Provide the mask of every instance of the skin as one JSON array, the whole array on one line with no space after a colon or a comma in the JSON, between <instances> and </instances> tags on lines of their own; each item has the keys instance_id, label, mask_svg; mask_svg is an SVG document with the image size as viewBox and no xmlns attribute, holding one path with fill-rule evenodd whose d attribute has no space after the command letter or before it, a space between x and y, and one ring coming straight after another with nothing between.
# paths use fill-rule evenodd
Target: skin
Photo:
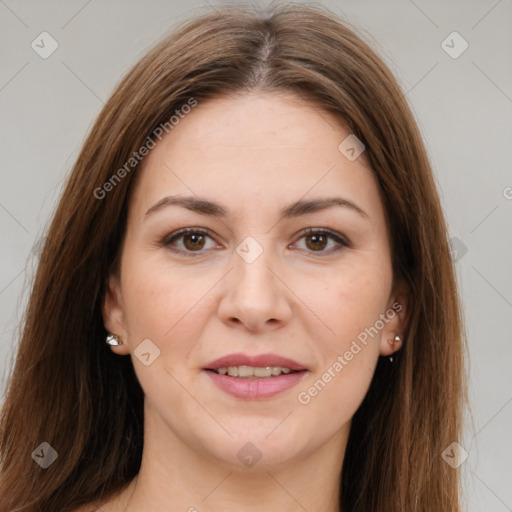
<instances>
[{"instance_id":1,"label":"skin","mask_svg":"<svg viewBox=\"0 0 512 512\"><path fill-rule=\"evenodd\" d=\"M130 356L145 395L145 437L141 471L125 490L107 503L96 503L105 511L217 511L337 511L341 468L352 419L368 390L379 356L388 356L401 346L389 342L406 328L406 291L402 283L394 283L385 213L375 178L362 156L350 162L337 147L351 133L334 117L291 94L252 93L200 102L144 159L131 200L119 274L111 276L103 308L105 327L122 338L123 344L111 349L121 356ZM255 400L236 399L217 388L202 369L213 359L235 352L280 354L302 363L309 370L298 385L271 398ZM404 309L386 324L306 406L298 401L298 394L312 386L349 348L358 335L372 325L398 300ZM205 215L174 205L145 214L156 202L169 195L195 195L224 204L230 213L224 219ZM366 217L347 207L335 207L280 221L279 210L295 201L335 195L350 200L366 213ZM166 247L160 240L184 227L203 228L212 233L202 241L183 237ZM248 235L256 239L264 252L253 262L248 264L235 250ZM161 353L148 367L133 354L143 339L150 339ZM263 456L251 469L242 464L236 454L248 442L252 442ZM315 239L302 232L307 227L332 230L350 241L348 248L331 238ZM171 248L192 253L192 257L172 252Z\"/></svg>"}]
</instances>

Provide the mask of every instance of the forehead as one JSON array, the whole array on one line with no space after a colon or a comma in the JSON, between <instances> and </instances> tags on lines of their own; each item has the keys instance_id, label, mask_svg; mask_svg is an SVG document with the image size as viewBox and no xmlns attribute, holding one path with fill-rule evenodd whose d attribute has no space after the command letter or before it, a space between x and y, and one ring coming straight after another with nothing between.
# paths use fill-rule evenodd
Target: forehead
<instances>
[{"instance_id":1,"label":"forehead","mask_svg":"<svg viewBox=\"0 0 512 512\"><path fill-rule=\"evenodd\" d=\"M182 194L221 199L239 210L250 201L277 208L300 197L333 195L337 191L356 199L369 210L379 209L379 194L373 173L364 160L364 154L352 162L340 151L339 145L351 134L335 116L291 93L260 93L241 96L227 96L201 101L172 128L143 161L134 199L134 208L147 208L167 194Z\"/></svg>"}]
</instances>

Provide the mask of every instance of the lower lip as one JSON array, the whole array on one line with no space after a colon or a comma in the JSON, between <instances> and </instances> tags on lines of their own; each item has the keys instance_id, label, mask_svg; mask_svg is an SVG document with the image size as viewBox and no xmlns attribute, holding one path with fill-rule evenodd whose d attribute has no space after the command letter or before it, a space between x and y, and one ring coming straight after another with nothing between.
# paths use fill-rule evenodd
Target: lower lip
<instances>
[{"instance_id":1,"label":"lower lip","mask_svg":"<svg viewBox=\"0 0 512 512\"><path fill-rule=\"evenodd\" d=\"M238 398L247 399L255 399L268 398L278 394L294 386L303 378L307 371L299 371L274 377L264 378L244 379L232 377L228 375L221 375L213 371L205 370L207 374L220 389L229 394Z\"/></svg>"}]
</instances>

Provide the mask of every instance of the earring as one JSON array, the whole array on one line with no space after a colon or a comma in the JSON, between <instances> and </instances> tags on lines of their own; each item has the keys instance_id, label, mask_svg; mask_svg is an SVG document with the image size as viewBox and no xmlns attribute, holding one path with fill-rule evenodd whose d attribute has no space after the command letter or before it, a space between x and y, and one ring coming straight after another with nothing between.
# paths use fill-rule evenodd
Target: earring
<instances>
[{"instance_id":1,"label":"earring","mask_svg":"<svg viewBox=\"0 0 512 512\"><path fill-rule=\"evenodd\" d=\"M394 339L392 340L388 340L388 342L394 349L395 344L400 342L401 340L400 336L396 335ZM393 361L393 356L390 356L389 358L389 362L392 363Z\"/></svg>"},{"instance_id":2,"label":"earring","mask_svg":"<svg viewBox=\"0 0 512 512\"><path fill-rule=\"evenodd\" d=\"M122 344L122 342L118 336L114 334L109 334L106 338L106 343L111 346L117 346Z\"/></svg>"}]
</instances>

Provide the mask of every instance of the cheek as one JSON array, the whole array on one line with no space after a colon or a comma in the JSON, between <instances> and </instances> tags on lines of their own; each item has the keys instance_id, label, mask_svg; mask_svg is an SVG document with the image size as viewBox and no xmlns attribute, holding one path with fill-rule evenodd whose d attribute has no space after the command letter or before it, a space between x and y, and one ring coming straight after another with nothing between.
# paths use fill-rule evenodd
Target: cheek
<instances>
[{"instance_id":1,"label":"cheek","mask_svg":"<svg viewBox=\"0 0 512 512\"><path fill-rule=\"evenodd\" d=\"M161 258L141 254L137 257L127 258L125 265L125 276L122 282L125 317L129 332L138 336L153 337L162 343L183 334L183 330L193 328L196 324L188 321L192 314L196 318L201 315L201 299L212 285L213 277L198 280L197 275L192 272L185 272L171 265L162 263Z\"/></svg>"},{"instance_id":2,"label":"cheek","mask_svg":"<svg viewBox=\"0 0 512 512\"><path fill-rule=\"evenodd\" d=\"M336 328L346 341L347 336L352 339L357 337L361 332L373 325L385 309L389 292L388 280L383 278L383 274L378 276L367 271L352 275L346 279L341 280L335 292L335 296L332 301L333 305L331 312L336 321Z\"/></svg>"},{"instance_id":3,"label":"cheek","mask_svg":"<svg viewBox=\"0 0 512 512\"><path fill-rule=\"evenodd\" d=\"M326 328L322 330L325 350L330 353L343 351L349 348L350 343L374 324L385 311L390 293L392 280L391 271L385 263L380 265L374 262L373 265L362 264L355 266L340 267L333 272L324 286L316 286L310 282L307 288L307 281L302 291L303 297L308 297L307 302Z\"/></svg>"},{"instance_id":4,"label":"cheek","mask_svg":"<svg viewBox=\"0 0 512 512\"><path fill-rule=\"evenodd\" d=\"M302 435L316 435L319 421L312 419L319 418L322 426L322 436L328 437L335 434L341 426L349 422L361 404L370 386L379 356L379 336L371 337L367 336L364 329L374 324L381 311L382 300L376 293L370 293L373 287L347 286L342 291L336 290L329 295L332 300L328 308L321 310L326 322L336 334L321 337L316 345L316 359L321 363L311 377L298 389L296 398L299 408L309 420L301 423Z\"/></svg>"},{"instance_id":5,"label":"cheek","mask_svg":"<svg viewBox=\"0 0 512 512\"><path fill-rule=\"evenodd\" d=\"M372 265L353 266L340 269L330 277L329 284L322 287L310 288L308 303L313 311L318 311L318 316L326 328L321 330L324 334L316 338L315 348L316 358L320 363L313 376L299 391L298 402L312 413L325 414L325 410L330 410L336 419L335 424L339 424L349 420L358 408L370 385L379 355L379 344L381 336L381 314L385 313L392 278L390 269L385 261L380 265L374 261Z\"/></svg>"},{"instance_id":6,"label":"cheek","mask_svg":"<svg viewBox=\"0 0 512 512\"><path fill-rule=\"evenodd\" d=\"M171 395L173 407L186 407L188 401L178 382L184 382L188 371L187 363L195 342L199 337L208 314L206 310L207 301L201 299L212 286L209 278L198 282L197 274L181 272L169 264L162 264L161 258L156 258L141 252L135 252L128 255L123 263L122 285L124 318L128 334L128 341L132 350L132 359L137 377L149 402L159 402L162 397L167 395L166 402ZM142 340L150 339L156 348L149 344L151 355L150 364L146 366L138 357L141 352L138 348ZM153 352L158 355L153 358Z\"/></svg>"}]
</instances>

